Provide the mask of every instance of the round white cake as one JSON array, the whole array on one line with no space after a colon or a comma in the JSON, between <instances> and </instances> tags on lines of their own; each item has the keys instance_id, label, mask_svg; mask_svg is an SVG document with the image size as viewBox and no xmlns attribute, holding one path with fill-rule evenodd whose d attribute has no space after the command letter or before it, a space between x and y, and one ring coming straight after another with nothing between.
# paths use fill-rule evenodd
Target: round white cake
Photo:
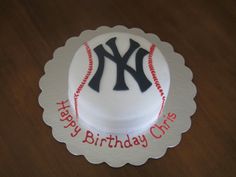
<instances>
[{"instance_id":1,"label":"round white cake","mask_svg":"<svg viewBox=\"0 0 236 177\"><path fill-rule=\"evenodd\" d=\"M80 46L71 63L69 71L69 99L76 117L83 123L100 131L116 133L125 133L144 130L150 126L162 113L169 89L170 85L170 75L168 65L164 57L158 47L142 37L128 33L112 32L99 35L84 43L84 45Z\"/></svg>"}]
</instances>

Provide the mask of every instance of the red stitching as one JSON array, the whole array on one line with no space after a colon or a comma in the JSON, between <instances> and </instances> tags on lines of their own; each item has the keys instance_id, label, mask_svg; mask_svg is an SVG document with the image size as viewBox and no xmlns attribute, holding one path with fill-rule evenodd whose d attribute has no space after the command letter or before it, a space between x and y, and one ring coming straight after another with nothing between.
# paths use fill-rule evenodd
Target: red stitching
<instances>
[{"instance_id":1,"label":"red stitching","mask_svg":"<svg viewBox=\"0 0 236 177\"><path fill-rule=\"evenodd\" d=\"M75 93L74 94L74 101L76 116L76 120L78 124L78 99L79 95L81 92L89 77L90 76L93 69L93 62L92 53L90 48L87 42L83 45L85 46L88 57L89 62L89 66L86 74L82 81L79 85ZM150 51L148 59L148 63L149 69L152 75L153 80L157 89L160 94L160 95L162 98L162 103L160 111L158 115L158 117L159 117L163 110L166 98L164 94L163 90L157 76L154 68L152 59L155 47L156 47L153 43L150 48Z\"/></svg>"},{"instance_id":2,"label":"red stitching","mask_svg":"<svg viewBox=\"0 0 236 177\"><path fill-rule=\"evenodd\" d=\"M150 48L150 51L148 59L148 63L149 69L152 75L153 80L157 89L160 94L160 95L162 98L162 103L160 111L158 115L158 117L160 116L163 110L166 98L164 94L164 92L159 81L154 68L152 59L155 47L156 47L155 44L152 44Z\"/></svg>"},{"instance_id":3,"label":"red stitching","mask_svg":"<svg viewBox=\"0 0 236 177\"><path fill-rule=\"evenodd\" d=\"M79 116L78 115L78 99L79 95L87 81L93 69L93 62L92 53L90 48L87 42L85 43L84 44L84 45L86 49L87 54L88 56L89 64L87 72L82 81L79 85L75 93L74 94L74 103L76 115L76 122L78 123Z\"/></svg>"}]
</instances>

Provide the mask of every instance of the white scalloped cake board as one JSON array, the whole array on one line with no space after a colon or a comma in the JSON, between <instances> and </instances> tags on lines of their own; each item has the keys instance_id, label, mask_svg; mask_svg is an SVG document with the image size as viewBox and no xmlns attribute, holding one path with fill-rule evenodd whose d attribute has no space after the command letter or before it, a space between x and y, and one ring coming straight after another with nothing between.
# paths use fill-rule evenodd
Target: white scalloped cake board
<instances>
[{"instance_id":1,"label":"white scalloped cake board","mask_svg":"<svg viewBox=\"0 0 236 177\"><path fill-rule=\"evenodd\" d=\"M92 163L97 164L104 162L113 167L120 167L128 163L136 166L144 164L150 158L158 159L164 155L168 147L174 147L180 142L182 133L186 132L191 127L191 115L193 115L196 109L194 98L196 94L196 88L192 81L193 76L191 70L185 66L183 57L179 54L174 52L173 48L169 43L161 41L155 34L145 33L141 30L136 28L129 29L123 26L107 27L103 26L95 30L87 30L81 33L79 37L73 37L67 40L65 46L59 48L54 52L53 59L49 61L45 66L45 74L40 80L39 84L42 91L39 97L39 104L44 109L43 116L43 120L47 125L52 127L52 132L54 137L57 141L65 143L68 150L75 155L84 155L87 160ZM87 41L98 35L109 32L127 32L144 37L152 43L156 44L166 59L170 69L171 83L168 97L164 109L163 114L147 131L137 134L124 135L106 134L88 128L79 122L77 125L71 106L63 110L68 110L72 116L72 119L62 119L61 114L60 108L69 106L68 97L68 72L71 61L75 53L82 44ZM102 138L110 137L120 139L123 144L123 149L118 142L117 148L109 147L109 143L104 143L100 146ZM112 143L110 145L115 146ZM98 140L96 145L96 140Z\"/></svg>"}]
</instances>

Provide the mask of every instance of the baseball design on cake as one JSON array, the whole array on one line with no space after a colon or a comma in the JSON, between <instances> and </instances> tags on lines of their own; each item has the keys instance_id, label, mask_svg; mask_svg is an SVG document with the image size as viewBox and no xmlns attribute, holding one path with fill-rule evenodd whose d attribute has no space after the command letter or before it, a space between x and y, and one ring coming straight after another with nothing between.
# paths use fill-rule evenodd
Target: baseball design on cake
<instances>
[{"instance_id":1,"label":"baseball design on cake","mask_svg":"<svg viewBox=\"0 0 236 177\"><path fill-rule=\"evenodd\" d=\"M39 104L44 109L43 119L46 124L52 127L52 134L57 141L65 143L68 150L75 155L82 155L90 162L96 164L104 162L113 167L120 167L128 163L135 165L141 165L151 158L158 159L164 155L168 147L174 147L180 142L182 133L187 131L191 124L191 117L197 108L194 99L196 92L196 88L192 81L193 76L191 70L185 66L183 57L174 51L170 44L162 41L154 34L146 33L137 28L129 29L123 26L108 27L102 26L95 30L86 30L77 37L73 37L67 40L66 44L55 51L53 57L45 66L45 74L40 80L39 84L42 91L39 97Z\"/></svg>"},{"instance_id":2,"label":"baseball design on cake","mask_svg":"<svg viewBox=\"0 0 236 177\"><path fill-rule=\"evenodd\" d=\"M164 57L155 45L141 37L127 33L107 33L96 37L87 42L79 48L72 60L69 71L69 98L71 105L75 105L74 110L76 117L88 125L101 131L119 133L125 133L135 131L140 131L150 126L158 117L162 112L165 102L165 98L168 94L170 83L170 77L168 65Z\"/></svg>"}]
</instances>

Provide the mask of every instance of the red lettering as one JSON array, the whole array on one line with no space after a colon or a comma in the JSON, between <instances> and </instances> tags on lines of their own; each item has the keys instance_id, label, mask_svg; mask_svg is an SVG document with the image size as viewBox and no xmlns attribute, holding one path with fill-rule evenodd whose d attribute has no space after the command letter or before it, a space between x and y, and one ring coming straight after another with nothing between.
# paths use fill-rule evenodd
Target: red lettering
<instances>
[{"instance_id":1,"label":"red lettering","mask_svg":"<svg viewBox=\"0 0 236 177\"><path fill-rule=\"evenodd\" d=\"M102 143L108 141L104 138L102 138L100 143L100 147L104 144Z\"/></svg>"},{"instance_id":2,"label":"red lettering","mask_svg":"<svg viewBox=\"0 0 236 177\"><path fill-rule=\"evenodd\" d=\"M132 138L134 145L139 145L140 143L137 137L134 137Z\"/></svg>"},{"instance_id":3,"label":"red lettering","mask_svg":"<svg viewBox=\"0 0 236 177\"><path fill-rule=\"evenodd\" d=\"M127 140L124 141L124 144L125 148L128 148L133 146L130 141L130 138L128 134L127 135Z\"/></svg>"},{"instance_id":4,"label":"red lettering","mask_svg":"<svg viewBox=\"0 0 236 177\"><path fill-rule=\"evenodd\" d=\"M168 130L169 129L171 128L171 124L170 123L175 121L176 118L176 114L174 113L168 113L167 116L163 115L164 119L160 124L155 124L151 127L150 128L149 130L151 135L156 139L158 139L162 138L163 134L164 136ZM165 98L164 96L164 98L163 101Z\"/></svg>"},{"instance_id":5,"label":"red lettering","mask_svg":"<svg viewBox=\"0 0 236 177\"><path fill-rule=\"evenodd\" d=\"M155 126L151 126L153 127L150 127L150 133L154 138L159 139L162 137L162 134L158 134L161 132L157 131L157 128ZM155 132L156 131L158 132Z\"/></svg>"},{"instance_id":6,"label":"red lettering","mask_svg":"<svg viewBox=\"0 0 236 177\"><path fill-rule=\"evenodd\" d=\"M81 130L82 129L78 126L76 126L74 130L75 131L71 133L71 136L74 137L78 135L78 134Z\"/></svg>"},{"instance_id":7,"label":"red lettering","mask_svg":"<svg viewBox=\"0 0 236 177\"><path fill-rule=\"evenodd\" d=\"M118 136L115 136L115 143L114 147L117 147L118 144L120 144L120 147L123 148L123 146L122 141L118 139Z\"/></svg>"},{"instance_id":8,"label":"red lettering","mask_svg":"<svg viewBox=\"0 0 236 177\"><path fill-rule=\"evenodd\" d=\"M148 146L148 142L145 135L141 135L143 136L138 136L138 137L141 143L142 141L143 144L142 145L143 147L147 147Z\"/></svg>"},{"instance_id":9,"label":"red lettering","mask_svg":"<svg viewBox=\"0 0 236 177\"><path fill-rule=\"evenodd\" d=\"M61 121L65 121L65 120L69 122L73 120L73 117L70 115L69 115L65 117L61 117L60 119Z\"/></svg>"},{"instance_id":10,"label":"red lettering","mask_svg":"<svg viewBox=\"0 0 236 177\"><path fill-rule=\"evenodd\" d=\"M93 133L90 131L88 130L87 129L85 139L81 142L85 143L92 144L94 143Z\"/></svg>"},{"instance_id":11,"label":"red lettering","mask_svg":"<svg viewBox=\"0 0 236 177\"><path fill-rule=\"evenodd\" d=\"M171 122L175 122L174 121L176 118L176 114L174 113L168 113L167 120L168 118Z\"/></svg>"},{"instance_id":12,"label":"red lettering","mask_svg":"<svg viewBox=\"0 0 236 177\"><path fill-rule=\"evenodd\" d=\"M64 110L70 107L69 105L64 105L69 102L68 101L68 100L64 100L66 101L57 102L56 104L62 106L58 108L58 111Z\"/></svg>"},{"instance_id":13,"label":"red lettering","mask_svg":"<svg viewBox=\"0 0 236 177\"><path fill-rule=\"evenodd\" d=\"M167 124L168 119L165 119L163 122L164 125L166 125L167 131L170 127L168 123Z\"/></svg>"},{"instance_id":14,"label":"red lettering","mask_svg":"<svg viewBox=\"0 0 236 177\"><path fill-rule=\"evenodd\" d=\"M67 110L63 111L60 113L61 118L62 117L63 118L69 114L69 111ZM65 120L63 119L59 119L63 121Z\"/></svg>"},{"instance_id":15,"label":"red lettering","mask_svg":"<svg viewBox=\"0 0 236 177\"><path fill-rule=\"evenodd\" d=\"M77 126L76 125L76 122L72 120L72 121L69 122L69 124L64 126L64 128L73 127Z\"/></svg>"},{"instance_id":16,"label":"red lettering","mask_svg":"<svg viewBox=\"0 0 236 177\"><path fill-rule=\"evenodd\" d=\"M114 139L111 134L109 135L111 136L107 137L107 139L109 142L108 143L108 147L111 148L113 147L111 144Z\"/></svg>"},{"instance_id":17,"label":"red lettering","mask_svg":"<svg viewBox=\"0 0 236 177\"><path fill-rule=\"evenodd\" d=\"M96 147L97 145L97 143L99 139L99 134L97 134L97 137L94 144L95 144Z\"/></svg>"}]
</instances>

